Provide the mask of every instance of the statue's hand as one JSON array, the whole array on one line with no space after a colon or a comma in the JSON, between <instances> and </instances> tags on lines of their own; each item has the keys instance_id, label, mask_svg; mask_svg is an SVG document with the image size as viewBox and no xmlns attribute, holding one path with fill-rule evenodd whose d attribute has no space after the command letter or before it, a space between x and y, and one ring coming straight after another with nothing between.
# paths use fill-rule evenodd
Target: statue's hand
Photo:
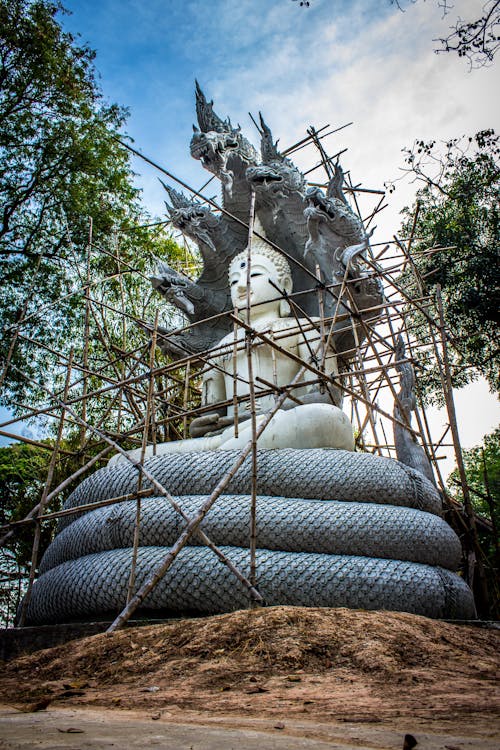
<instances>
[{"instance_id":1,"label":"statue's hand","mask_svg":"<svg viewBox=\"0 0 500 750\"><path fill-rule=\"evenodd\" d=\"M209 413L193 419L190 425L189 431L192 438L201 437L211 430L216 429L218 421L221 416L217 413Z\"/></svg>"},{"instance_id":2,"label":"statue's hand","mask_svg":"<svg viewBox=\"0 0 500 750\"><path fill-rule=\"evenodd\" d=\"M191 422L190 429L190 437L195 438L201 437L209 433L216 433L223 430L234 422L234 417L222 416L217 413L209 413L197 418L196 418Z\"/></svg>"}]
</instances>

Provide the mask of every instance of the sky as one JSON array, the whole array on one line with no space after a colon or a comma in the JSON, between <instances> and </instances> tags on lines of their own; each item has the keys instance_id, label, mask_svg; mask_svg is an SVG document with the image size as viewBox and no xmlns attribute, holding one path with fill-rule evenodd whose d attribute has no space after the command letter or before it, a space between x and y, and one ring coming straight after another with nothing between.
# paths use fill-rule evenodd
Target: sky
<instances>
[{"instance_id":1,"label":"sky","mask_svg":"<svg viewBox=\"0 0 500 750\"><path fill-rule=\"evenodd\" d=\"M435 53L432 39L443 36L458 15L471 19L482 3L475 0L455 0L453 13L444 19L437 0L401 0L402 12L389 0L312 0L309 9L289 0L100 0L62 0L71 14L61 18L63 26L96 51L96 64L104 97L130 109L126 129L136 148L197 189L207 180L208 174L188 153L194 115L194 78L198 79L208 98L213 98L216 113L241 125L244 133L257 147L260 140L248 114L261 111L283 149L303 138L308 125L337 127L353 123L324 142L329 154L347 148L342 165L350 171L354 182L373 189L402 176L403 150L417 138L443 140L499 125L498 65L473 71L456 55ZM484 384L475 384L470 392L457 394L463 444L470 448L498 424L500 411ZM402 179L388 200L388 206L378 217L374 242L384 242L399 230L401 208L411 203L416 186ZM141 161L133 162L145 205L154 216L164 214L164 194L156 172ZM318 162L314 149L304 149L294 157L298 167L306 169ZM446 418L437 414L437 431ZM323 178L320 170L309 177Z\"/></svg>"}]
</instances>

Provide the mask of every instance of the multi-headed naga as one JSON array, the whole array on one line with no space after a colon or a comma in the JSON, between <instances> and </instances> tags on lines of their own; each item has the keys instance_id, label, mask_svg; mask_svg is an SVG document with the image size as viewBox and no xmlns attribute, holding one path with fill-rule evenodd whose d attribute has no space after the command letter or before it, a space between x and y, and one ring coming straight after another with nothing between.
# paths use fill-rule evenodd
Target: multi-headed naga
<instances>
[{"instance_id":1,"label":"multi-headed naga","mask_svg":"<svg viewBox=\"0 0 500 750\"><path fill-rule=\"evenodd\" d=\"M206 205L167 187L171 205L167 204L172 225L197 244L204 268L194 282L162 262L152 280L154 287L183 313L191 326L184 332L169 333L163 329L161 347L173 357L201 352L214 346L232 328L228 314L232 309L228 278L230 261L247 246L252 191L255 195L255 233L285 255L292 268L293 291L288 298L295 316L317 317L321 314L332 328L329 340L339 356L348 361L371 325L377 320L383 297L381 284L367 258L369 239L361 220L349 205L342 188L345 175L338 165L325 193L318 187L308 187L306 179L288 157L280 152L269 127L260 114L261 156L229 119L220 119L196 82L196 109L198 122L191 141L191 153L209 172L220 180L222 196L221 210L217 214Z\"/></svg>"}]
</instances>

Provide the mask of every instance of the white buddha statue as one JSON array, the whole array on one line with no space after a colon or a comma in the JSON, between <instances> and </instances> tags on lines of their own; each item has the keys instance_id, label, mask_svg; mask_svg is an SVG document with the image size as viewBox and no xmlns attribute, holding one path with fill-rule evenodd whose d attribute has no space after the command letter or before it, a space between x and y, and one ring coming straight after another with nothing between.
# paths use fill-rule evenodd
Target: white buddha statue
<instances>
[{"instance_id":1,"label":"white buddha statue","mask_svg":"<svg viewBox=\"0 0 500 750\"><path fill-rule=\"evenodd\" d=\"M257 427L275 405L283 387L291 383L301 369L300 360L317 365L323 361L326 376L337 374L336 354L330 347L325 353L316 319L290 317L290 307L284 295L292 291L291 271L285 257L256 236L252 243L249 298L247 302L247 251L242 252L232 260L229 270L229 280L233 305L242 321L246 321L248 301L250 327L276 342L281 352L255 335L252 343L251 356L256 402ZM190 428L191 438L156 445L156 455L196 451L242 449L252 438L250 391L248 375L248 355L245 343L245 329L239 326L235 335L231 333L224 337L210 358L214 368L207 368L203 377L202 406L214 408L192 421ZM353 428L344 412L334 404L339 392L331 386L320 386L314 373L306 369L297 386L291 390L289 396L269 422L258 439L258 449L292 448L328 448L354 450ZM110 459L110 465L126 459L119 454ZM129 452L132 457L139 458L141 451L137 449ZM154 449L150 446L145 453L150 457ZM232 404L238 400L236 417ZM237 435L234 427L238 421Z\"/></svg>"}]
</instances>

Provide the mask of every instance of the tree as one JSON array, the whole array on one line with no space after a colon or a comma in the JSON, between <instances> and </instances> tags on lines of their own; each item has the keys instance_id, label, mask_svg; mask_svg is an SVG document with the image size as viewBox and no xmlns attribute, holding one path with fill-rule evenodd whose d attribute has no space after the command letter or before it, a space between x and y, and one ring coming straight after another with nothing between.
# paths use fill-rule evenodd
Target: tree
<instances>
[{"instance_id":1,"label":"tree","mask_svg":"<svg viewBox=\"0 0 500 750\"><path fill-rule=\"evenodd\" d=\"M500 526L500 427L492 433L485 436L483 445L464 451L464 461L467 480L475 512L487 521L484 525L478 524L479 539L485 558L485 566L490 590L497 595L491 597L492 601L499 602L500 584L499 577L500 567L499 536ZM458 470L456 468L448 477L448 485L452 494L456 495L458 500L462 500Z\"/></svg>"},{"instance_id":2,"label":"tree","mask_svg":"<svg viewBox=\"0 0 500 750\"><path fill-rule=\"evenodd\" d=\"M492 62L500 44L500 0L485 0L480 17L466 20L458 16L451 27L448 36L436 38L432 41L440 45L435 49L435 53L450 52L456 52L458 56L468 60L471 68L484 66ZM449 0L438 0L437 5L444 17L448 17L454 9L453 3ZM391 4L396 5L401 11L405 11L405 0L390 0ZM409 0L409 3L414 4L417 0Z\"/></svg>"},{"instance_id":3,"label":"tree","mask_svg":"<svg viewBox=\"0 0 500 750\"><path fill-rule=\"evenodd\" d=\"M440 37L432 40L440 45L435 49L435 53L450 52L456 52L459 57L465 58L469 61L470 67L479 67L491 63L500 45L500 0L486 0L483 5L481 15L477 18L467 21L458 16L450 28L450 33L445 37ZM445 17L455 8L450 0L438 0L437 6ZM404 11L407 3L414 4L417 0L390 0L391 4L396 6L400 11ZM300 6L309 7L311 2L300 0Z\"/></svg>"},{"instance_id":4,"label":"tree","mask_svg":"<svg viewBox=\"0 0 500 750\"><path fill-rule=\"evenodd\" d=\"M458 17L451 29L450 33L447 37L435 39L441 46L436 49L436 53L445 52L456 52L459 57L465 58L469 61L470 67L480 67L492 62L500 44L500 0L486 0L483 6L481 17L468 21ZM444 14L448 15L453 6L448 0L444 0L441 5Z\"/></svg>"},{"instance_id":5,"label":"tree","mask_svg":"<svg viewBox=\"0 0 500 750\"><path fill-rule=\"evenodd\" d=\"M64 373L70 346L82 352L89 270L92 294L108 304L90 318L92 344L89 355L94 359L95 368L108 366L114 346L133 345L147 344L145 337L129 317L125 329L114 310L126 306L131 317L155 317L149 306L152 296L147 275L154 263L154 256L178 255L179 249L160 226L149 226L149 218L141 206L127 151L116 138L125 121L125 111L118 106L105 104L96 83L93 51L78 45L72 35L62 30L57 19L62 6L49 0L0 0L0 304L3 312L0 336L0 375L4 385L2 401L17 413L47 401L47 394L33 383L38 380L56 389Z\"/></svg>"},{"instance_id":6,"label":"tree","mask_svg":"<svg viewBox=\"0 0 500 750\"><path fill-rule=\"evenodd\" d=\"M45 440L40 447L20 443L0 448L0 494L2 501L0 508L0 526L24 519L39 502L46 483L49 464L52 455L53 441ZM2 543L0 558L0 623L4 626L12 624L20 600L25 590L30 567L33 539L33 525L29 524L19 528ZM76 439L63 441L54 472L51 489L53 489L79 468L78 461L73 452L76 446ZM67 486L58 496L53 498L45 509L45 513L59 510L64 500L83 477L79 477L77 481ZM40 551L41 555L50 542L55 528L55 520L43 522L41 529ZM95 444L87 447L88 453L96 453L98 449ZM0 531L0 538L5 534Z\"/></svg>"},{"instance_id":7,"label":"tree","mask_svg":"<svg viewBox=\"0 0 500 750\"><path fill-rule=\"evenodd\" d=\"M500 44L499 30L500 24L500 0L485 0L480 17L470 20L466 20L458 16L450 28L450 34L446 37L435 38L433 41L441 45L435 49L436 53L447 52L456 52L458 56L468 59L471 67L479 67L492 62ZM440 0L436 3L442 13L443 17L447 17L454 9L453 3L448 0ZM389 0L403 12L405 4L404 0ZM408 0L413 4L417 0Z\"/></svg>"},{"instance_id":8,"label":"tree","mask_svg":"<svg viewBox=\"0 0 500 750\"><path fill-rule=\"evenodd\" d=\"M500 151L498 139L493 130L484 130L473 137L449 140L443 147L435 142L416 141L413 147L405 150L406 172L425 185L419 190L413 207L404 209L405 221L402 228L402 236L408 237L413 233L412 253L420 282L408 271L401 280L411 294L420 295L421 290L432 296L441 286L445 321L450 333L450 350L454 386L461 386L474 379L479 373L487 379L492 390L500 390L499 370L500 352L498 329L500 302L500 275L498 251L499 218L498 191L499 170L498 159ZM423 349L420 359L423 370L419 380L428 396L438 400L441 388L439 375ZM414 309L408 309L407 316L421 342L429 339L428 321ZM438 318L436 306L431 304L430 311Z\"/></svg>"}]
</instances>

